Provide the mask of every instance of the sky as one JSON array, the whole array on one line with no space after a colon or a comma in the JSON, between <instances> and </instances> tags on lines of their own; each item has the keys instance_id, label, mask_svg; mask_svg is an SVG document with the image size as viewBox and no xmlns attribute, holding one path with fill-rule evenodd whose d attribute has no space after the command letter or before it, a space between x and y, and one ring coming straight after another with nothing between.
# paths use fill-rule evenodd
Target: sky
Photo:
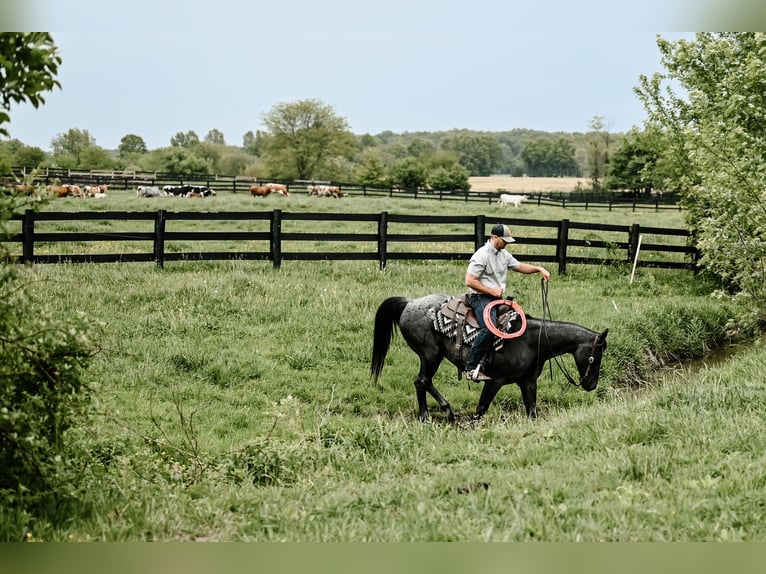
<instances>
[{"instance_id":1,"label":"sky","mask_svg":"<svg viewBox=\"0 0 766 574\"><path fill-rule=\"evenodd\" d=\"M51 139L73 128L88 131L100 147L116 150L125 134L140 135L150 150L167 146L175 134L192 130L202 139L212 128L223 132L227 144L242 145L244 133L263 129L261 117L278 104L314 98L332 107L336 114L346 119L353 134L455 130L504 131L520 128L553 132L585 132L594 116L602 117L609 132L624 132L641 125L646 115L633 90L641 76L663 71L656 42L658 35L668 39L693 36L688 7L705 1L644 0L641 4L601 0L289 0L139 0L116 2L97 0L10 0L4 20L20 29L49 30L63 60L57 76L62 88L45 94L46 103L37 109L25 103L11 108L10 136L49 152Z\"/></svg>"}]
</instances>

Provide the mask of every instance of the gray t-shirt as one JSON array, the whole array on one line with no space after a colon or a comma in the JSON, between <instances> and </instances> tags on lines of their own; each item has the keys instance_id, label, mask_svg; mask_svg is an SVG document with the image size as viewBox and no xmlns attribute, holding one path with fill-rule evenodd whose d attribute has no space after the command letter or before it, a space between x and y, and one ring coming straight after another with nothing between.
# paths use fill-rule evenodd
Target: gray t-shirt
<instances>
[{"instance_id":1,"label":"gray t-shirt","mask_svg":"<svg viewBox=\"0 0 766 574\"><path fill-rule=\"evenodd\" d=\"M488 239L486 244L475 252L471 258L468 267L468 273L478 277L482 284L490 288L497 287L502 287L504 293L506 289L507 269L517 270L520 265L519 261L505 249L497 250ZM476 293L475 289L469 288L470 293Z\"/></svg>"}]
</instances>

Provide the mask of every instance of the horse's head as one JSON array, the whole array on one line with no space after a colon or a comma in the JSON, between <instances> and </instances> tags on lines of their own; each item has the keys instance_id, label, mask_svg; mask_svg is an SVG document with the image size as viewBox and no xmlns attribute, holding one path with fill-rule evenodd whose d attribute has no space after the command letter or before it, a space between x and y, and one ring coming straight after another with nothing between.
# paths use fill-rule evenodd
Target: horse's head
<instances>
[{"instance_id":1,"label":"horse's head","mask_svg":"<svg viewBox=\"0 0 766 574\"><path fill-rule=\"evenodd\" d=\"M608 328L592 339L581 344L574 354L575 361L580 375L580 385L586 391L591 391L595 389L598 383L602 358L603 354L607 346L606 339L608 332Z\"/></svg>"}]
</instances>

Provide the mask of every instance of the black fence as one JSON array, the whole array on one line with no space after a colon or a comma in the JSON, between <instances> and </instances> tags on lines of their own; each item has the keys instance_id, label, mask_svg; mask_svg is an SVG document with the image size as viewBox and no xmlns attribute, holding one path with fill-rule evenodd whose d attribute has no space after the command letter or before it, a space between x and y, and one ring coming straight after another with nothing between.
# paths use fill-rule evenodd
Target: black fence
<instances>
[{"instance_id":1,"label":"black fence","mask_svg":"<svg viewBox=\"0 0 766 574\"><path fill-rule=\"evenodd\" d=\"M97 170L81 171L66 169L46 168L31 172L24 168L13 168L12 173L5 178L10 180L33 177L36 184L47 185L54 183L81 185L108 185L114 189L134 189L138 186L197 185L213 188L217 192L248 193L251 186L269 182L285 184L290 193L306 193L309 185L322 184L338 186L346 196L375 197L492 203L498 202L501 194L511 192L497 191L442 190L367 186L354 183L323 181L263 179L242 176L177 174L157 172ZM575 208L596 209L651 209L657 211L664 209L680 210L678 193L638 193L623 191L610 191L575 190L567 192L533 191L525 192L527 204Z\"/></svg>"},{"instance_id":2,"label":"black fence","mask_svg":"<svg viewBox=\"0 0 766 574\"><path fill-rule=\"evenodd\" d=\"M20 229L3 240L11 245L9 260L28 264L96 262L154 262L162 268L166 262L196 260L265 260L280 268L283 261L338 260L376 260L382 270L392 260L465 260L487 240L487 219L486 215L460 216L398 215L385 212L375 214L291 213L280 210L255 212L76 212L27 212L11 219L20 222ZM515 230L514 254L522 252L524 261L555 263L562 275L569 264L594 264L633 263L640 247L639 267L694 269L698 256L696 248L688 244L688 230L573 222L568 220L546 221L492 217L492 223L506 223ZM147 231L43 231L44 222L88 223L108 226L113 222L145 222ZM243 221L260 229L211 231L169 230L178 222L187 226L193 221L219 222L221 228ZM111 249L115 243L131 242L148 248L135 252L104 253L83 246L94 242ZM226 246L226 251L180 250L181 242L214 242L217 247ZM51 247L60 244L74 245L87 253L50 253ZM374 233L341 232L341 224L358 228L357 223L365 223ZM446 234L432 232L442 226L451 228ZM40 254L35 250L42 245L48 253ZM320 231L322 224L330 231ZM288 222L314 222L294 224Z\"/></svg>"}]
</instances>

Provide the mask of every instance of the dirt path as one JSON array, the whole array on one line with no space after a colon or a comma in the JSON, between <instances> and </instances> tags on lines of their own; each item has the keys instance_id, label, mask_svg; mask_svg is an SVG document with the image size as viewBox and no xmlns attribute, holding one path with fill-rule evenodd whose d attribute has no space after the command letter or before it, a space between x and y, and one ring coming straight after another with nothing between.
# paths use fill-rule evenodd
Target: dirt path
<instances>
[{"instance_id":1,"label":"dirt path","mask_svg":"<svg viewBox=\"0 0 766 574\"><path fill-rule=\"evenodd\" d=\"M574 191L579 181L582 188L588 188L591 182L585 178L561 177L514 177L502 175L495 175L486 177L470 177L471 191L503 191L513 194L518 194L551 191Z\"/></svg>"}]
</instances>

